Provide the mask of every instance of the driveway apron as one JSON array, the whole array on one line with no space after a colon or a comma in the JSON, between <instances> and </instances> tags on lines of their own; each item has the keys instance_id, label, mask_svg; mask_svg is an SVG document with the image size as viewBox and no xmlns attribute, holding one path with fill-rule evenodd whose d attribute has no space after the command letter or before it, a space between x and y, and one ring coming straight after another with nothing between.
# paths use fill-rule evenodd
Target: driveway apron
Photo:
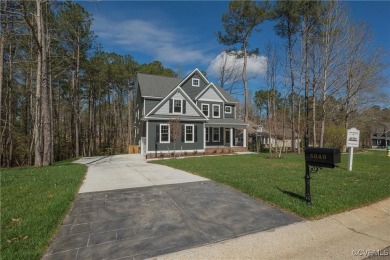
<instances>
[{"instance_id":1,"label":"driveway apron","mask_svg":"<svg viewBox=\"0 0 390 260\"><path fill-rule=\"evenodd\" d=\"M301 219L248 196L233 189L198 176L164 166L149 164L139 155L119 155L121 156L83 158L78 162L88 164L89 167L86 178L72 207L43 258L47 259L143 259L208 244L270 229L296 222Z\"/></svg>"}]
</instances>

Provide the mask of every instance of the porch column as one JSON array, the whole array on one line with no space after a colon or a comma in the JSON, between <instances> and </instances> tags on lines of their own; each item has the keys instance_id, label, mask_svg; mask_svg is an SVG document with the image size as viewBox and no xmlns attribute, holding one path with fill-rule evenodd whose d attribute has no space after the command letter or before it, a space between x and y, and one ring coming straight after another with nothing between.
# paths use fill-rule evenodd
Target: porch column
<instances>
[{"instance_id":1,"label":"porch column","mask_svg":"<svg viewBox=\"0 0 390 260\"><path fill-rule=\"evenodd\" d=\"M230 128L230 147L233 147L233 130L234 129Z\"/></svg>"},{"instance_id":2,"label":"porch column","mask_svg":"<svg viewBox=\"0 0 390 260\"><path fill-rule=\"evenodd\" d=\"M203 124L204 134L204 150L206 147L206 132L207 128L206 128L205 124Z\"/></svg>"},{"instance_id":3,"label":"porch column","mask_svg":"<svg viewBox=\"0 0 390 260\"><path fill-rule=\"evenodd\" d=\"M243 147L247 147L247 132L246 128L244 129L243 130Z\"/></svg>"}]
</instances>

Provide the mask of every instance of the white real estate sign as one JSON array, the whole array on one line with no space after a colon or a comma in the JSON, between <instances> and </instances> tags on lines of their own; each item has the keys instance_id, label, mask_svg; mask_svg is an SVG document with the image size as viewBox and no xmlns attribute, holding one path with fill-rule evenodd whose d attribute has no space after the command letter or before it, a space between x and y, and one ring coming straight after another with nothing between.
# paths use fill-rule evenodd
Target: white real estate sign
<instances>
[{"instance_id":1,"label":"white real estate sign","mask_svg":"<svg viewBox=\"0 0 390 260\"><path fill-rule=\"evenodd\" d=\"M347 139L346 146L350 148L349 150L348 165L348 170L351 171L352 171L353 153L353 148L355 147L359 147L359 140L360 132L359 130L355 128L352 128L347 130Z\"/></svg>"},{"instance_id":2,"label":"white real estate sign","mask_svg":"<svg viewBox=\"0 0 390 260\"><path fill-rule=\"evenodd\" d=\"M359 130L355 128L352 128L347 130L347 141L346 146L349 147L359 147L359 138L360 132Z\"/></svg>"}]
</instances>

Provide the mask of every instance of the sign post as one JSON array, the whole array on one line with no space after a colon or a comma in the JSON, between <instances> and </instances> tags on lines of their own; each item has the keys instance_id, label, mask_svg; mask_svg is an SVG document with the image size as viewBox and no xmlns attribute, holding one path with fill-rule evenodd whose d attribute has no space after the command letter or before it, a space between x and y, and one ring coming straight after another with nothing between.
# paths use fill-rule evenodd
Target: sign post
<instances>
[{"instance_id":1,"label":"sign post","mask_svg":"<svg viewBox=\"0 0 390 260\"><path fill-rule=\"evenodd\" d=\"M346 145L348 149L349 147L348 166L348 170L351 171L352 171L353 159L353 148L355 147L359 147L359 140L360 132L359 130L355 128L352 128L347 130L347 141Z\"/></svg>"}]
</instances>

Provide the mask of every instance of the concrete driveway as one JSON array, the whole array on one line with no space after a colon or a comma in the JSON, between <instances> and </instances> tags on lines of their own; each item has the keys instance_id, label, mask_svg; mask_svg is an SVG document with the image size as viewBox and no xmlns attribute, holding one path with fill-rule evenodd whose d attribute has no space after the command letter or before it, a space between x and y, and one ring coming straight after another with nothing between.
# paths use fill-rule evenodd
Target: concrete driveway
<instances>
[{"instance_id":1,"label":"concrete driveway","mask_svg":"<svg viewBox=\"0 0 390 260\"><path fill-rule=\"evenodd\" d=\"M130 155L118 155L107 157L85 157L75 162L89 165L88 166L88 170L84 181L80 189L79 193L91 192L120 189L152 186L159 185L204 181L207 179L179 170L178 170L165 166L147 163L143 155L136 154L132 154Z\"/></svg>"},{"instance_id":2,"label":"concrete driveway","mask_svg":"<svg viewBox=\"0 0 390 260\"><path fill-rule=\"evenodd\" d=\"M218 183L181 171L158 165L148 164L138 155L121 155L105 158L101 157L85 158L79 161L88 164L89 168L86 178L77 197L56 236L43 258L44 260L55 259L142 259L171 253L275 228L300 221L301 219Z\"/></svg>"}]
</instances>

